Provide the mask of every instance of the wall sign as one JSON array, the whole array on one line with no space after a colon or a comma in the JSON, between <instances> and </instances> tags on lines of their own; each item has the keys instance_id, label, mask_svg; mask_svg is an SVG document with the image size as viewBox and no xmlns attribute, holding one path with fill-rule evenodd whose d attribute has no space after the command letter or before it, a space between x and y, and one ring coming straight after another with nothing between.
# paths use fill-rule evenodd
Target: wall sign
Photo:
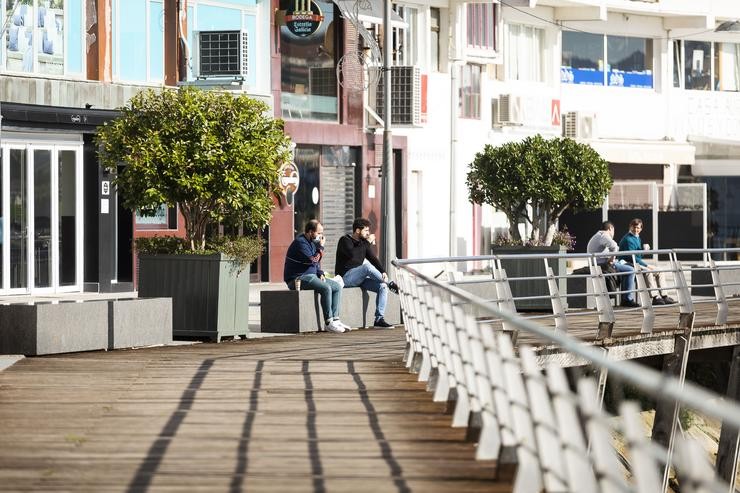
<instances>
[{"instance_id":1,"label":"wall sign","mask_svg":"<svg viewBox=\"0 0 740 493\"><path fill-rule=\"evenodd\" d=\"M289 205L292 204L292 200L300 185L300 178L298 168L296 164L291 162L283 165L280 169L280 173L279 180L280 188L285 196Z\"/></svg>"},{"instance_id":2,"label":"wall sign","mask_svg":"<svg viewBox=\"0 0 740 493\"><path fill-rule=\"evenodd\" d=\"M292 8L286 9L284 18L286 26L291 33L300 37L305 37L309 36L318 30L324 18L319 6L311 0L294 0Z\"/></svg>"}]
</instances>

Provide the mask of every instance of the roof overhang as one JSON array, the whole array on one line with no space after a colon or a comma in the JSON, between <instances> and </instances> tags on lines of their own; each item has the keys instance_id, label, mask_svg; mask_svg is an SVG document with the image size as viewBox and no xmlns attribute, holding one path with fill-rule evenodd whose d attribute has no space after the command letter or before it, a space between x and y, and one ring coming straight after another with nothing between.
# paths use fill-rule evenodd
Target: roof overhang
<instances>
[{"instance_id":1,"label":"roof overhang","mask_svg":"<svg viewBox=\"0 0 740 493\"><path fill-rule=\"evenodd\" d=\"M695 164L695 148L691 144L657 140L616 140L601 139L588 142L606 161L614 163L639 164Z\"/></svg>"},{"instance_id":2,"label":"roof overhang","mask_svg":"<svg viewBox=\"0 0 740 493\"><path fill-rule=\"evenodd\" d=\"M696 145L696 161L692 169L693 176L740 176L740 140L721 139L703 136L693 135L689 135L688 140Z\"/></svg>"}]
</instances>

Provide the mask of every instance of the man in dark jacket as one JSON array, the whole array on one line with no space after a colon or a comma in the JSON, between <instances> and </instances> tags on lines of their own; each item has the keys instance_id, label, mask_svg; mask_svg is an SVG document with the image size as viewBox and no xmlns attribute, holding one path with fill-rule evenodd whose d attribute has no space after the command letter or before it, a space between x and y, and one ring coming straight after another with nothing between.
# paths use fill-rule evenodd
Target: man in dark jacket
<instances>
[{"instance_id":1,"label":"man in dark jacket","mask_svg":"<svg viewBox=\"0 0 740 493\"><path fill-rule=\"evenodd\" d=\"M292 242L287 251L284 269L284 280L290 289L296 289L296 280L300 280L300 290L313 290L319 292L323 314L326 324L325 329L330 332L341 333L346 331L349 327L342 323L338 316L341 303L341 286L336 282L330 279L326 279L320 263L323 254L325 239L323 235L323 226L316 220L309 220L305 227L304 233L300 235Z\"/></svg>"},{"instance_id":2,"label":"man in dark jacket","mask_svg":"<svg viewBox=\"0 0 740 493\"><path fill-rule=\"evenodd\" d=\"M361 287L369 291L377 293L374 327L387 328L393 326L384 320L384 313L387 302L388 290L397 291L397 286L392 281L388 283L388 277L374 252L372 247L375 243L375 236L369 232L370 221L364 218L358 218L353 222L352 233L340 238L337 249L335 270L336 274L342 276L345 287Z\"/></svg>"}]
</instances>

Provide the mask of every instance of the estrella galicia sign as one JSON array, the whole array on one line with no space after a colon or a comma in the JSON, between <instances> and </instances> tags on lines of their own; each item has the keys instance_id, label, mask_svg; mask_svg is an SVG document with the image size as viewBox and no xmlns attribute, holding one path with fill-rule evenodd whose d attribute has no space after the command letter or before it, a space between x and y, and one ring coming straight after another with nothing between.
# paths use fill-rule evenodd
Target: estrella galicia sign
<instances>
[{"instance_id":1,"label":"estrella galicia sign","mask_svg":"<svg viewBox=\"0 0 740 493\"><path fill-rule=\"evenodd\" d=\"M319 6L311 0L293 0L293 7L286 10L285 17L285 23L289 31L295 35L301 37L306 37L312 34L318 30L324 18Z\"/></svg>"}]
</instances>

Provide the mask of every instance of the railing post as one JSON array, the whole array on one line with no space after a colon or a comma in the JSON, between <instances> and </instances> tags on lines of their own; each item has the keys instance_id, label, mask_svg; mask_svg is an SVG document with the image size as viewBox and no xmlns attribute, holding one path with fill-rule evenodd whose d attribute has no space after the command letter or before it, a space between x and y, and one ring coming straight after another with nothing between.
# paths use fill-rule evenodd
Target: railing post
<instances>
[{"instance_id":1,"label":"railing post","mask_svg":"<svg viewBox=\"0 0 740 493\"><path fill-rule=\"evenodd\" d=\"M643 320L641 330L641 334L651 334L654 327L655 314L650 293L644 275L641 271L637 270L635 272L635 278L638 294L643 315Z\"/></svg>"},{"instance_id":2,"label":"railing post","mask_svg":"<svg viewBox=\"0 0 740 493\"><path fill-rule=\"evenodd\" d=\"M661 479L658 473L659 467L654 457L647 448L651 444L646 440L640 416L640 407L633 402L623 402L620 407L620 412L622 419L625 439L630 456L630 464L635 480L638 493L653 493L661 491Z\"/></svg>"},{"instance_id":3,"label":"railing post","mask_svg":"<svg viewBox=\"0 0 740 493\"><path fill-rule=\"evenodd\" d=\"M718 448L716 464L716 471L719 476L730 484L730 491L733 492L737 474L738 463L740 460L740 430L723 423L721 429ZM740 401L740 346L735 346L733 350L730 366L730 374L726 394L726 398L736 401Z\"/></svg>"},{"instance_id":4,"label":"railing post","mask_svg":"<svg viewBox=\"0 0 740 493\"><path fill-rule=\"evenodd\" d=\"M592 283L596 304L599 316L599 324L597 338L602 339L611 337L612 332L615 320L614 312L601 268L596 262L595 258L591 257L589 260L589 266L591 275L590 280Z\"/></svg>"},{"instance_id":5,"label":"railing post","mask_svg":"<svg viewBox=\"0 0 740 493\"><path fill-rule=\"evenodd\" d=\"M710 254L706 253L705 256L708 257L708 264L710 269L713 287L714 287L715 299L717 303L717 310L716 325L724 325L727 323L728 311L728 306L727 301L722 284L721 283L719 271L715 263Z\"/></svg>"},{"instance_id":6,"label":"railing post","mask_svg":"<svg viewBox=\"0 0 740 493\"><path fill-rule=\"evenodd\" d=\"M496 287L498 302L498 306L499 310L517 314L516 307L506 273L505 269L502 268L499 260L497 260L497 268L494 269L494 279L496 282ZM516 343L517 335L517 330L514 325L507 321L502 321L503 330L509 334L514 344Z\"/></svg>"},{"instance_id":7,"label":"railing post","mask_svg":"<svg viewBox=\"0 0 740 493\"><path fill-rule=\"evenodd\" d=\"M544 259L548 285L556 330L567 332L567 321L565 312L562 301L559 294L558 281L555 277L552 268L549 264L548 259Z\"/></svg>"},{"instance_id":8,"label":"railing post","mask_svg":"<svg viewBox=\"0 0 740 493\"><path fill-rule=\"evenodd\" d=\"M684 329L693 325L694 312L695 312L691 295L683 270L681 263L678 259L675 252L671 252L669 257L674 275L680 310L679 329Z\"/></svg>"}]
</instances>

